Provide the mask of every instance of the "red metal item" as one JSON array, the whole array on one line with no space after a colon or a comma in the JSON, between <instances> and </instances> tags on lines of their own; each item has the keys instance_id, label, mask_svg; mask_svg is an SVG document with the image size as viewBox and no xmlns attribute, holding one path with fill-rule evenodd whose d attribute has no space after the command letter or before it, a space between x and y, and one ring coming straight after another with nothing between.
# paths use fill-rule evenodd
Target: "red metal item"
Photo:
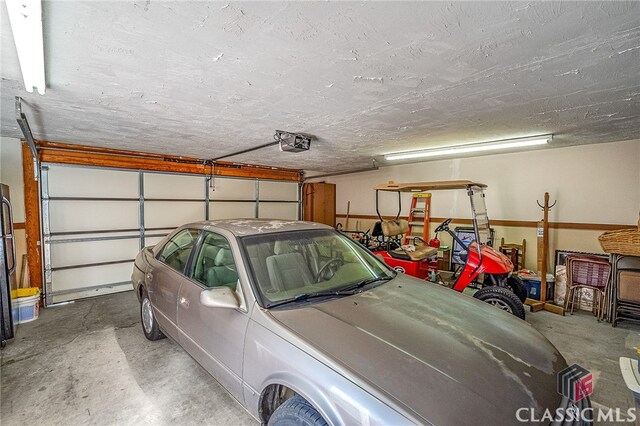
<instances>
[{"instance_id":1,"label":"red metal item","mask_svg":"<svg viewBox=\"0 0 640 426\"><path fill-rule=\"evenodd\" d=\"M431 247L439 248L440 246L440 240L436 238L432 238L434 239L429 240L428 245Z\"/></svg>"},{"instance_id":2,"label":"red metal item","mask_svg":"<svg viewBox=\"0 0 640 426\"><path fill-rule=\"evenodd\" d=\"M473 282L483 287L476 292L473 297L491 304L511 313L522 319L525 317L524 302L527 296L527 290L522 281L511 275L514 265L506 256L486 244L490 241L491 231L488 219L483 190L487 185L470 181L446 181L442 182L424 182L396 184L392 182L374 187L376 191L376 209L381 225L384 221L379 208L379 191L397 192L398 209L395 219L400 225L400 220L402 192L419 193L434 190L464 189L469 198L472 213L474 229L474 242L468 244L449 228L452 218L445 219L435 230L436 238L428 242L429 246L438 247L437 236L439 232L446 232L467 252L459 259L466 261L461 271L459 267L452 275L442 273L437 277L437 256L418 261L412 261L409 252L402 256L401 250L392 251L396 246L400 246L398 232L382 233L386 240L378 241L377 253L381 255L388 265L407 274L434 282L442 282L460 293ZM413 212L419 212L415 207L417 193L414 196L409 222L413 223ZM483 281L479 282L478 277L483 274ZM413 255L414 259L421 256ZM427 240L426 235L423 241Z\"/></svg>"},{"instance_id":3,"label":"red metal item","mask_svg":"<svg viewBox=\"0 0 640 426\"><path fill-rule=\"evenodd\" d=\"M428 279L430 270L437 272L437 260L430 262L428 258L420 261L404 260L392 257L387 251L382 250L374 252L377 255L381 255L384 259L385 263L397 271L422 279Z\"/></svg>"},{"instance_id":4,"label":"red metal item","mask_svg":"<svg viewBox=\"0 0 640 426\"><path fill-rule=\"evenodd\" d=\"M469 246L467 260L463 269L453 289L461 292L482 273L493 274L497 275L510 273L513 269L513 265L509 258L503 254L484 244L480 245L481 258L478 254L476 242L472 242Z\"/></svg>"},{"instance_id":5,"label":"red metal item","mask_svg":"<svg viewBox=\"0 0 640 426\"><path fill-rule=\"evenodd\" d=\"M512 272L513 265L509 258L505 255L484 244L480 247L481 256L478 255L477 246L476 242L472 242L469 247L467 260L453 288L455 290L461 292L470 284L475 281L481 273L500 275ZM437 258L428 258L421 261L404 260L392 257L387 251L381 250L374 253L382 256L387 264L400 272L422 279L428 279L431 271L437 272L438 267Z\"/></svg>"}]
</instances>

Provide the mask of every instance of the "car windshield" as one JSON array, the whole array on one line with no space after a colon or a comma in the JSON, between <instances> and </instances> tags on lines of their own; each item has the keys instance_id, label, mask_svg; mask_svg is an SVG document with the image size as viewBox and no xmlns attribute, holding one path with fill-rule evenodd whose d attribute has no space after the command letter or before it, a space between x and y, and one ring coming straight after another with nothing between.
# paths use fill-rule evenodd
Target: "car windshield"
<instances>
[{"instance_id":1,"label":"car windshield","mask_svg":"<svg viewBox=\"0 0 640 426\"><path fill-rule=\"evenodd\" d=\"M370 252L337 231L328 230L310 230L263 234L245 237L241 240L246 252L254 282L266 307L278 305L289 300L301 300L314 296L345 291L356 286L379 280L387 280L395 276L395 272L385 265Z\"/></svg>"}]
</instances>

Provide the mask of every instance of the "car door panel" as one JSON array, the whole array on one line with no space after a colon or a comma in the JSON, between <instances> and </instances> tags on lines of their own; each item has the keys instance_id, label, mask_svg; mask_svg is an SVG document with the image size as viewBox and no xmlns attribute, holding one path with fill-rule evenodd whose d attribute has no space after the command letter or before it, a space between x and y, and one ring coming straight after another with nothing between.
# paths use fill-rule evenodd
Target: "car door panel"
<instances>
[{"instance_id":1,"label":"car door panel","mask_svg":"<svg viewBox=\"0 0 640 426\"><path fill-rule=\"evenodd\" d=\"M150 300L160 328L171 337L177 340L178 336L177 329L177 305L179 289L185 279L184 272L200 232L194 229L182 229L169 239L159 252L158 258L150 258L151 267L145 274L145 280Z\"/></svg>"},{"instance_id":2,"label":"car door panel","mask_svg":"<svg viewBox=\"0 0 640 426\"><path fill-rule=\"evenodd\" d=\"M235 259L241 259L238 254L234 255L228 239L217 233L205 232L194 254L191 267L192 271L187 274L193 278L186 278L179 290L177 308L177 323L180 334L180 343L203 367L229 390L231 394L239 400L243 402L242 381L242 366L244 339L249 317L243 308L205 307L200 302L201 292L213 287L226 286L236 290L239 283ZM237 294L239 300L243 298Z\"/></svg>"},{"instance_id":3,"label":"car door panel","mask_svg":"<svg viewBox=\"0 0 640 426\"><path fill-rule=\"evenodd\" d=\"M178 339L177 328L177 306L178 294L181 282L184 278L181 274L168 267L155 259L150 260L151 268L146 274L145 279L150 300L154 309L154 313L162 331L174 339Z\"/></svg>"},{"instance_id":4,"label":"car door panel","mask_svg":"<svg viewBox=\"0 0 640 426\"><path fill-rule=\"evenodd\" d=\"M207 307L200 304L200 293L206 288L190 281L184 283L180 288L178 300L178 324L180 331L179 341L184 348L238 400L243 401L242 384L242 355L245 333L248 321L248 314L236 309Z\"/></svg>"}]
</instances>

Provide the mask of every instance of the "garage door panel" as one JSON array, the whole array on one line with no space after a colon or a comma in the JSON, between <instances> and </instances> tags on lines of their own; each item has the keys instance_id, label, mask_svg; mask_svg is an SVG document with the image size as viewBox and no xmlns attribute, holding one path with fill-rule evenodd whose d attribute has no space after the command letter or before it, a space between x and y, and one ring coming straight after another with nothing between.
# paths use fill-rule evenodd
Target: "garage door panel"
<instances>
[{"instance_id":1,"label":"garage door panel","mask_svg":"<svg viewBox=\"0 0 640 426\"><path fill-rule=\"evenodd\" d=\"M261 181L260 180L259 189L259 197L261 202L264 200L291 201L297 201L298 197L298 184L294 182Z\"/></svg>"},{"instance_id":2,"label":"garage door panel","mask_svg":"<svg viewBox=\"0 0 640 426\"><path fill-rule=\"evenodd\" d=\"M52 279L56 284L53 293L53 302L55 303L87 297L92 297L101 294L107 294L121 291L132 290L130 280L133 266L133 262L126 262L128 263L82 268L77 268L52 272Z\"/></svg>"},{"instance_id":3,"label":"garage door panel","mask_svg":"<svg viewBox=\"0 0 640 426\"><path fill-rule=\"evenodd\" d=\"M139 172L82 167L49 165L42 169L43 184L49 199L43 204L45 228L50 234L45 240L47 304L131 289L130 285L117 285L112 283L129 282L134 262L126 260L135 258L140 246L139 232ZM90 264L115 262L99 266L81 266Z\"/></svg>"},{"instance_id":4,"label":"garage door panel","mask_svg":"<svg viewBox=\"0 0 640 426\"><path fill-rule=\"evenodd\" d=\"M255 202L251 201L252 202L210 202L210 207L209 216L211 220L222 219L249 218L255 218Z\"/></svg>"},{"instance_id":5,"label":"garage door panel","mask_svg":"<svg viewBox=\"0 0 640 426\"><path fill-rule=\"evenodd\" d=\"M52 304L59 303L86 298L93 297L127 291L131 291L133 289L131 283L124 283L102 287L89 287L68 293L53 294L50 299Z\"/></svg>"},{"instance_id":6,"label":"garage door panel","mask_svg":"<svg viewBox=\"0 0 640 426\"><path fill-rule=\"evenodd\" d=\"M154 246L164 238L165 237L146 237L145 240L145 247Z\"/></svg>"},{"instance_id":7,"label":"garage door panel","mask_svg":"<svg viewBox=\"0 0 640 426\"><path fill-rule=\"evenodd\" d=\"M153 173L144 173L144 198L172 199L199 199L204 200L205 194L205 181L203 177L199 176L177 175Z\"/></svg>"},{"instance_id":8,"label":"garage door panel","mask_svg":"<svg viewBox=\"0 0 640 426\"><path fill-rule=\"evenodd\" d=\"M130 281L133 269L133 261L125 263L60 270L56 270L52 272L53 278L58 284L56 290L64 291L77 289L81 288L89 283L92 285L102 285L119 282Z\"/></svg>"},{"instance_id":9,"label":"garage door panel","mask_svg":"<svg viewBox=\"0 0 640 426\"><path fill-rule=\"evenodd\" d=\"M127 262L125 263L79 268L52 271L52 279L56 284L53 294L69 294L74 291L82 291L87 288L92 287L96 287L121 282L130 282L133 266L133 262Z\"/></svg>"},{"instance_id":10,"label":"garage door panel","mask_svg":"<svg viewBox=\"0 0 640 426\"><path fill-rule=\"evenodd\" d=\"M138 201L71 201L53 200L49 202L50 229L51 233L62 232L89 231L103 230L138 229Z\"/></svg>"},{"instance_id":11,"label":"garage door panel","mask_svg":"<svg viewBox=\"0 0 640 426\"><path fill-rule=\"evenodd\" d=\"M51 266L54 268L77 265L106 262L117 260L134 259L139 251L139 238L133 239L106 241L91 241L71 243L52 244L51 249Z\"/></svg>"},{"instance_id":12,"label":"garage door panel","mask_svg":"<svg viewBox=\"0 0 640 426\"><path fill-rule=\"evenodd\" d=\"M48 168L49 197L69 197L138 198L138 182L139 176L137 172L133 172L88 168L71 167L50 165Z\"/></svg>"},{"instance_id":13,"label":"garage door panel","mask_svg":"<svg viewBox=\"0 0 640 426\"><path fill-rule=\"evenodd\" d=\"M84 240L91 239L111 239L132 238L139 238L139 231L137 225L135 230L120 231L104 232L101 229L99 232L87 231L83 231L79 234L75 235L54 235L51 239L55 244L59 242L69 241L70 242L77 242L74 240L80 239Z\"/></svg>"},{"instance_id":14,"label":"garage door panel","mask_svg":"<svg viewBox=\"0 0 640 426\"><path fill-rule=\"evenodd\" d=\"M297 183L240 178L217 177L213 179L215 191L208 187L204 176L200 176L69 166L45 165L42 171L44 189L49 198L43 202L45 229L48 233L45 243L47 304L127 290L131 289L129 282L133 265L128 259L134 259L142 245L154 246L177 227L187 223L206 220L206 200L209 196L209 219L254 218L256 213L256 185L260 194L259 217L270 218L297 219L298 187ZM140 202L140 176L143 182L141 206ZM139 230L142 225L145 229L143 242ZM139 218L141 207L145 217ZM97 266L82 266L102 263Z\"/></svg>"},{"instance_id":15,"label":"garage door panel","mask_svg":"<svg viewBox=\"0 0 640 426\"><path fill-rule=\"evenodd\" d=\"M205 220L205 208L203 202L175 202L153 201L145 201L144 209L145 217L145 228L160 228L167 227L174 228L187 223Z\"/></svg>"},{"instance_id":16,"label":"garage door panel","mask_svg":"<svg viewBox=\"0 0 640 426\"><path fill-rule=\"evenodd\" d=\"M220 178L216 177L214 180L214 186L215 190L209 189L209 196L211 200L255 200L255 189L256 181L252 179L242 179Z\"/></svg>"},{"instance_id":17,"label":"garage door panel","mask_svg":"<svg viewBox=\"0 0 640 426\"><path fill-rule=\"evenodd\" d=\"M298 203L284 203L264 202L260 202L259 213L259 218L281 219L296 220L298 216Z\"/></svg>"}]
</instances>

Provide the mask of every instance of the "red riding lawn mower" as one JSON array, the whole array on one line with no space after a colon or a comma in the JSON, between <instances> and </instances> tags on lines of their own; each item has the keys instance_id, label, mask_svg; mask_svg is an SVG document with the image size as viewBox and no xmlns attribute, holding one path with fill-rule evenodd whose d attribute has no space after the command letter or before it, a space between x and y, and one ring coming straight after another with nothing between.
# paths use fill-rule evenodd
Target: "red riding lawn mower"
<instances>
[{"instance_id":1,"label":"red riding lawn mower","mask_svg":"<svg viewBox=\"0 0 640 426\"><path fill-rule=\"evenodd\" d=\"M439 283L460 292L469 287L478 288L473 297L491 304L522 319L526 316L523 303L527 296L527 290L523 283L516 275L512 275L513 265L509 258L489 245L490 229L483 190L487 185L470 181L452 181L409 183L390 183L376 186L376 210L380 220L377 234L381 234L372 250L383 258L386 263L398 271L423 279ZM452 219L447 219L435 229L436 235L440 232L447 232L464 250L459 254L464 265L453 272L447 271L437 271L437 247L432 247L420 237L409 236L410 245L403 245L401 237L408 232L408 221L399 218L401 207L401 192L419 193L437 190L460 190L466 190L471 207L475 240L465 244L448 226ZM398 196L398 212L395 220L383 220L378 207L380 191L396 192Z\"/></svg>"}]
</instances>

